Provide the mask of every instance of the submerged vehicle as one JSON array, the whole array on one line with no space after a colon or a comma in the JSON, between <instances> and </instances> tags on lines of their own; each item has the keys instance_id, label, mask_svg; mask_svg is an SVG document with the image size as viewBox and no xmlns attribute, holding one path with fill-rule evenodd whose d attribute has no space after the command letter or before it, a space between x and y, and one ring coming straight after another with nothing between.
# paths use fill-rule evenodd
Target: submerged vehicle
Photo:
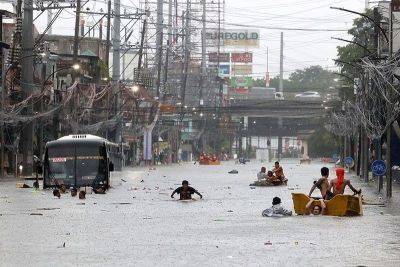
<instances>
[{"instance_id":1,"label":"submerged vehicle","mask_svg":"<svg viewBox=\"0 0 400 267\"><path fill-rule=\"evenodd\" d=\"M336 195L330 200L326 202L326 215L335 216L357 216L363 214L362 205L362 196L340 195ZM292 193L292 197L294 206L295 213L299 215L304 215L306 212L306 206L310 199L308 196L302 193ZM319 205L319 200L314 200L314 205Z\"/></svg>"},{"instance_id":2,"label":"submerged vehicle","mask_svg":"<svg viewBox=\"0 0 400 267\"><path fill-rule=\"evenodd\" d=\"M45 188L63 186L77 188L87 186L95 188L100 187L104 187L108 188L110 184L110 172L114 171L114 162L119 159L120 149L118 145L98 136L82 134L77 135L69 135L47 143L46 145L43 165L44 169L43 186Z\"/></svg>"}]
</instances>

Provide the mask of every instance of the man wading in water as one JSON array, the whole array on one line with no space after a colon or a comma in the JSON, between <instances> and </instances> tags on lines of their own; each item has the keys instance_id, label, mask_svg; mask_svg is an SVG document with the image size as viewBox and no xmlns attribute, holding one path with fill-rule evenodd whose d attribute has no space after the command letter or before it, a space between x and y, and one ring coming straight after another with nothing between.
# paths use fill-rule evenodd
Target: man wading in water
<instances>
[{"instance_id":1,"label":"man wading in water","mask_svg":"<svg viewBox=\"0 0 400 267\"><path fill-rule=\"evenodd\" d=\"M180 195L180 200L188 200L192 199L192 195L195 194L199 195L201 199L202 197L202 196L198 191L193 188L189 186L189 184L187 180L183 180L185 181L182 181L182 186L175 189L171 195L171 198L174 198L174 196L176 193Z\"/></svg>"}]
</instances>

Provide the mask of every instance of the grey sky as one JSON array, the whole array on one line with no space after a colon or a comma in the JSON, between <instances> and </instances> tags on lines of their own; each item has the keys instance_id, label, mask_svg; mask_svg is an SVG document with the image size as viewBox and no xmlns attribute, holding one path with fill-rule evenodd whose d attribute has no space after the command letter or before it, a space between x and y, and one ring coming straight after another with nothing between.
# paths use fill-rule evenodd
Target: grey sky
<instances>
[{"instance_id":1,"label":"grey sky","mask_svg":"<svg viewBox=\"0 0 400 267\"><path fill-rule=\"evenodd\" d=\"M240 28L236 26L229 26L229 23L233 23L258 26L298 28L341 29L346 29L350 28L355 15L330 9L330 6L336 6L358 11L363 11L365 6L365 0L320 0L316 1L310 0L226 0L226 10L225 17L227 24L226 28ZM296 69L318 64L331 69L335 67L332 59L336 57L336 46L343 45L343 42L332 40L331 36L350 38L345 32L317 32L289 31L285 30L284 35L284 66L285 76ZM260 49L254 50L254 64L253 68L254 76L264 76L266 71L266 48L269 47L269 70L271 78L279 73L279 42L281 30L265 29L260 29L261 36ZM74 13L71 9L63 12L53 28L53 33L73 35L74 21ZM43 14L35 23L40 32L45 28L47 15ZM98 10L101 6L105 8L105 0L90 1L90 7ZM139 0L121 0L123 6L139 7ZM138 30L136 36L133 36L132 43L138 39Z\"/></svg>"},{"instance_id":2,"label":"grey sky","mask_svg":"<svg viewBox=\"0 0 400 267\"><path fill-rule=\"evenodd\" d=\"M330 9L330 6L344 7L356 11L363 11L365 6L365 0L320 0L316 1L306 0L226 0L226 21L251 25L262 25L272 27L305 28L334 29L347 29L351 27L355 15L335 10ZM284 31L284 66L285 76L296 69L318 64L327 68L333 68L334 66L332 59L336 57L336 46L345 44L343 42L332 40L331 36L347 38L351 38L344 32L313 32L291 31ZM268 45L269 51L269 70L271 78L279 73L279 57L280 35L281 30L271 30L261 29L261 43L260 48L255 53L255 64L252 71L257 75L263 76L266 70L266 48Z\"/></svg>"}]
</instances>

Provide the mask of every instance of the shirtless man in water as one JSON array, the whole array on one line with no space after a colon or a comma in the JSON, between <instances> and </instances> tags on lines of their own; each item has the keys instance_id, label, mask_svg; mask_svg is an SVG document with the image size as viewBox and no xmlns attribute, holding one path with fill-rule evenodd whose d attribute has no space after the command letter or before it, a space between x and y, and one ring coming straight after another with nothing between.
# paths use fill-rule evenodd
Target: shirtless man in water
<instances>
[{"instance_id":1,"label":"shirtless man in water","mask_svg":"<svg viewBox=\"0 0 400 267\"><path fill-rule=\"evenodd\" d=\"M333 195L344 194L344 192L347 185L355 194L361 195L361 188L360 190L356 190L352 185L349 180L345 179L344 178L345 170L342 168L337 168L336 171L337 178L331 180L330 186L332 187L333 191Z\"/></svg>"},{"instance_id":2,"label":"shirtless man in water","mask_svg":"<svg viewBox=\"0 0 400 267\"><path fill-rule=\"evenodd\" d=\"M329 175L329 170L327 167L323 167L322 169L321 167L321 174L322 178L315 182L310 191L308 197L311 197L312 194L315 189L316 188L318 188L320 190L322 198L325 200L330 200L334 195L331 191L331 185L328 179Z\"/></svg>"},{"instance_id":3,"label":"shirtless man in water","mask_svg":"<svg viewBox=\"0 0 400 267\"><path fill-rule=\"evenodd\" d=\"M171 198L174 198L174 196L176 193L180 195L180 200L188 200L192 199L192 195L195 194L197 194L202 200L202 195L195 189L189 186L189 185L188 181L184 180L183 182L182 180L182 186L175 189L171 195Z\"/></svg>"}]
</instances>

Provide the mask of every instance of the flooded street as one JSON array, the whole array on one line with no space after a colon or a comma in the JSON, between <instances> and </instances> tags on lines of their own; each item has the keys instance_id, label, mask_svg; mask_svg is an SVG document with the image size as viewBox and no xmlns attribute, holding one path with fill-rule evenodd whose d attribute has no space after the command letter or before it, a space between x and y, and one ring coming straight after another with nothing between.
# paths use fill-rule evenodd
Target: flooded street
<instances>
[{"instance_id":1,"label":"flooded street","mask_svg":"<svg viewBox=\"0 0 400 267\"><path fill-rule=\"evenodd\" d=\"M364 205L364 217L332 217L294 216L286 218L265 218L261 216L262 210L270 207L273 196L281 197L284 205L289 209L293 208L291 192L303 192L307 194L322 165L317 163L300 166L294 161L283 161L284 170L289 179L288 186L250 189L249 184L254 180L261 164L254 162L244 165L238 165L228 161L219 166L200 166L191 163L157 168L129 169L122 173L114 173L113 188L104 195L88 194L86 200L80 200L67 194L58 199L54 198L51 191L15 188L15 181L0 182L0 244L1 266L69 266L73 265L116 266L262 266L400 266L400 216L392 214L384 207L373 205ZM171 193L183 179L187 179L193 187L203 194L203 200L184 202L169 198ZM376 196L370 192L365 192L365 201L377 202ZM239 174L227 174L231 169L237 169ZM355 186L359 189L360 183L354 181Z\"/></svg>"}]
</instances>

